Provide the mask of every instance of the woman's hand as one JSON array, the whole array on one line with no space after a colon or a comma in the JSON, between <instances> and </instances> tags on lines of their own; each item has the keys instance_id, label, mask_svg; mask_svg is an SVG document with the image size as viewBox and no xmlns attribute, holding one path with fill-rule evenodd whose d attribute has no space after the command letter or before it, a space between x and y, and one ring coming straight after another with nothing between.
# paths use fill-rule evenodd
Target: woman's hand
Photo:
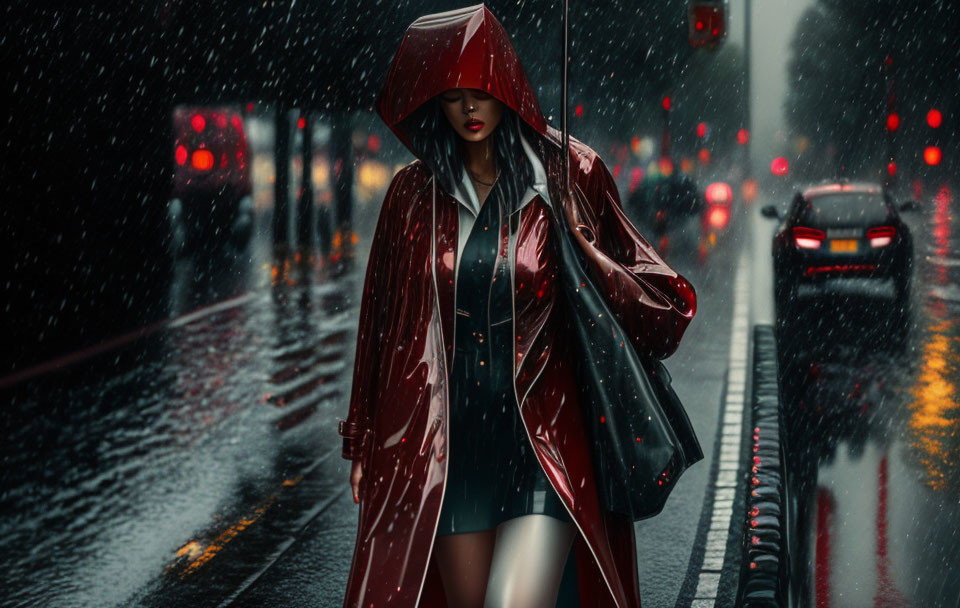
<instances>
[{"instance_id":1,"label":"woman's hand","mask_svg":"<svg viewBox=\"0 0 960 608\"><path fill-rule=\"evenodd\" d=\"M358 459L353 461L351 469L350 482L352 489L355 503L359 503L359 499L360 483L363 475L362 466L362 461Z\"/></svg>"}]
</instances>

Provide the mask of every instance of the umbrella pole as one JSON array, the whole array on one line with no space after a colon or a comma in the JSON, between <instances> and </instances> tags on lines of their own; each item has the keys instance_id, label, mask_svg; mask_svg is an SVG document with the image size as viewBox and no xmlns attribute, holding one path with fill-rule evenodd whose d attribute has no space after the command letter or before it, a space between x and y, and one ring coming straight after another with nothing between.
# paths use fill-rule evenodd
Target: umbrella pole
<instances>
[{"instance_id":1,"label":"umbrella pole","mask_svg":"<svg viewBox=\"0 0 960 608\"><path fill-rule=\"evenodd\" d=\"M561 107L561 125L563 148L563 159L564 181L566 193L570 195L569 144L568 119L568 67L569 63L568 54L568 8L569 0L563 0L562 39L562 48L563 64L562 68Z\"/></svg>"}]
</instances>

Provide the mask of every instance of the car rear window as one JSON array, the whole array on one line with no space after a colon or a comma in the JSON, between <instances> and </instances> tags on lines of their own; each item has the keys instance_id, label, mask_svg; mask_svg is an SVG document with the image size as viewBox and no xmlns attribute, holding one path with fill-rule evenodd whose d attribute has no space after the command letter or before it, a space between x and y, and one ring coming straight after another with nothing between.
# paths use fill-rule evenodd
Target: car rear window
<instances>
[{"instance_id":1,"label":"car rear window","mask_svg":"<svg viewBox=\"0 0 960 608\"><path fill-rule=\"evenodd\" d=\"M888 208L881 194L865 193L844 193L836 194L819 195L808 200L801 211L800 218L802 223L814 225L822 224L837 225L843 224L860 225L881 222L888 218Z\"/></svg>"}]
</instances>

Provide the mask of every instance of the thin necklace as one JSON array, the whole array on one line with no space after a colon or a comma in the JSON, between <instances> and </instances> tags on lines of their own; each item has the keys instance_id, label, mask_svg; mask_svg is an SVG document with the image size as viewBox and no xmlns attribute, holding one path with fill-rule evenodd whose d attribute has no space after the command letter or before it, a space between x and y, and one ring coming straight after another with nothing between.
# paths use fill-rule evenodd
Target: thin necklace
<instances>
[{"instance_id":1,"label":"thin necklace","mask_svg":"<svg viewBox=\"0 0 960 608\"><path fill-rule=\"evenodd\" d=\"M485 182L479 179L472 171L468 170L468 172L473 180L477 182L482 185L489 186L493 186L496 182L499 176L499 169L496 174L494 181L490 183Z\"/></svg>"}]
</instances>

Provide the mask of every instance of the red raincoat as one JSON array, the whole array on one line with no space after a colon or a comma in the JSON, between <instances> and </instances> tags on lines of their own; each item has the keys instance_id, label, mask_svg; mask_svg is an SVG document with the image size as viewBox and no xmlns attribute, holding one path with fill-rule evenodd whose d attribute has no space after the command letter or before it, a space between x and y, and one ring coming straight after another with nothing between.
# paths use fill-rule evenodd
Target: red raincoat
<instances>
[{"instance_id":1,"label":"red raincoat","mask_svg":"<svg viewBox=\"0 0 960 608\"><path fill-rule=\"evenodd\" d=\"M387 192L374 237L362 296L355 369L348 417L341 425L344 459L362 459L363 469L356 545L344 603L346 607L443 607L447 605L432 549L445 487L448 444L448 377L453 353L454 289L459 220L457 199L432 183L431 172L417 160L396 174ZM539 194L522 207L515 241L503 234L502 247L512 240L515 346L515 383L522 419L545 473L579 529L574 546L578 588L582 606L631 608L640 606L633 521L601 510L572 367L572 345L564 328L563 292L556 283L558 256L549 223L549 203ZM483 89L503 102L545 138L538 144L545 162L551 200L562 201L562 160L559 133L547 126L515 52L502 25L481 5L422 18L411 24L396 55L380 97L378 112L399 138L410 146L402 120L429 99L449 88ZM588 147L571 138L570 153L571 185L581 191L587 207L573 214L591 236L593 273L627 333L635 337L636 346L662 359L674 351L696 308L693 286L666 265L623 215L615 182L597 155Z\"/></svg>"}]
</instances>

